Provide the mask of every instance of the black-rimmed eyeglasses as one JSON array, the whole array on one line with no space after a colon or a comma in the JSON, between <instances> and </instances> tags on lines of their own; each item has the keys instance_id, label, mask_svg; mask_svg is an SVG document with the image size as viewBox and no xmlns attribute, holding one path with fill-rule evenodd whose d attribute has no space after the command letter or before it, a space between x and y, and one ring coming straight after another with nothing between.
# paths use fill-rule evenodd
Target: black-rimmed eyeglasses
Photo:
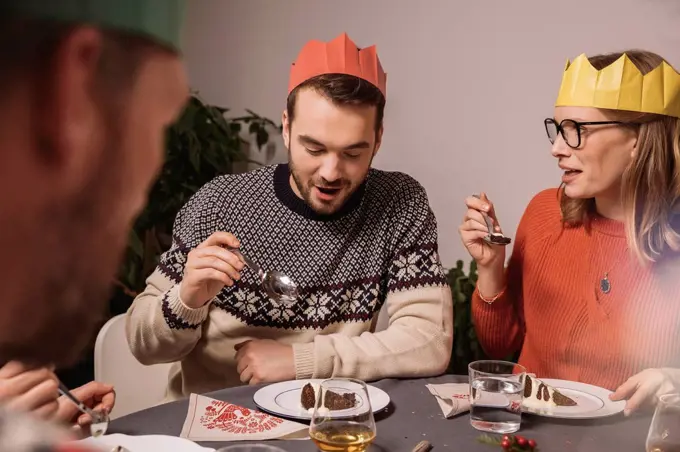
<instances>
[{"instance_id":1,"label":"black-rimmed eyeglasses","mask_svg":"<svg viewBox=\"0 0 680 452\"><path fill-rule=\"evenodd\" d=\"M551 143L554 143L558 134L561 134L566 144L573 149L578 149L581 145L581 133L585 126L592 125L623 125L630 126L639 124L616 121L600 121L580 122L566 118L559 123L553 118L546 118L544 121L546 132Z\"/></svg>"}]
</instances>

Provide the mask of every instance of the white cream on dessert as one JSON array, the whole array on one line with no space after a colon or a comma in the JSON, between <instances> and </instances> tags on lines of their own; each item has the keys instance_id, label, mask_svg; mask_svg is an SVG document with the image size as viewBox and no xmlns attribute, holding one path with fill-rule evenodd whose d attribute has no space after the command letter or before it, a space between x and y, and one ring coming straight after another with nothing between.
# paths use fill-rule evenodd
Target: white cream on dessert
<instances>
[{"instance_id":1,"label":"white cream on dessert","mask_svg":"<svg viewBox=\"0 0 680 452\"><path fill-rule=\"evenodd\" d=\"M322 406L317 410L317 414L319 415L323 415L324 416L329 414L330 410L327 408ZM313 407L306 410L309 415L310 413L310 415L314 413L314 409Z\"/></svg>"},{"instance_id":2,"label":"white cream on dessert","mask_svg":"<svg viewBox=\"0 0 680 452\"><path fill-rule=\"evenodd\" d=\"M527 375L525 383L525 392L522 405L527 409L538 412L549 412L560 406L572 406L577 405L575 401L561 393L553 387L547 384L541 380L533 376ZM554 400L557 396L557 402Z\"/></svg>"}]
</instances>

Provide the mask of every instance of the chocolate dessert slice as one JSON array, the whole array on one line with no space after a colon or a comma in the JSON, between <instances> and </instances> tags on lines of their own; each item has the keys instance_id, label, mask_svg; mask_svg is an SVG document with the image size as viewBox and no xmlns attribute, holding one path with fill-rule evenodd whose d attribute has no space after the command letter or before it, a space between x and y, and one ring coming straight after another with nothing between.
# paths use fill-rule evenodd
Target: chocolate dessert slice
<instances>
[{"instance_id":1,"label":"chocolate dessert slice","mask_svg":"<svg viewBox=\"0 0 680 452\"><path fill-rule=\"evenodd\" d=\"M301 396L301 404L304 409L309 410L310 408L314 408L316 401L315 390L313 386L308 382L302 389Z\"/></svg>"},{"instance_id":2,"label":"chocolate dessert slice","mask_svg":"<svg viewBox=\"0 0 680 452\"><path fill-rule=\"evenodd\" d=\"M356 405L356 393L351 393L339 394L332 391L326 391L324 401L324 406L330 410L342 410L352 408Z\"/></svg>"},{"instance_id":3,"label":"chocolate dessert slice","mask_svg":"<svg viewBox=\"0 0 680 452\"><path fill-rule=\"evenodd\" d=\"M532 376L527 375L525 382L523 406L531 410L541 412L549 412L554 408L560 406L576 406L577 402L571 398L561 393L555 388Z\"/></svg>"},{"instance_id":4,"label":"chocolate dessert slice","mask_svg":"<svg viewBox=\"0 0 680 452\"><path fill-rule=\"evenodd\" d=\"M553 395L553 401L559 406L576 406L577 402L570 398L571 397L566 396L561 393L556 389L555 388Z\"/></svg>"},{"instance_id":5,"label":"chocolate dessert slice","mask_svg":"<svg viewBox=\"0 0 680 452\"><path fill-rule=\"evenodd\" d=\"M331 411L342 410L352 408L357 405L356 394L351 392L343 394L339 394L333 391L327 390L324 397L324 407ZM300 403L305 410L313 409L316 403L316 396L319 386L308 383L302 387Z\"/></svg>"},{"instance_id":6,"label":"chocolate dessert slice","mask_svg":"<svg viewBox=\"0 0 680 452\"><path fill-rule=\"evenodd\" d=\"M524 397L526 398L531 397L533 389L533 380L530 376L526 376L525 380Z\"/></svg>"}]
</instances>

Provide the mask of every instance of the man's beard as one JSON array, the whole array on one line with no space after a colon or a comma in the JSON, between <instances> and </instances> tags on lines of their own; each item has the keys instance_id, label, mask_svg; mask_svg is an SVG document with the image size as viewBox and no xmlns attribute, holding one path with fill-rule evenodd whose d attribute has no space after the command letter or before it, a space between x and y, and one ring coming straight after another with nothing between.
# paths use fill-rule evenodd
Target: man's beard
<instances>
[{"instance_id":1,"label":"man's beard","mask_svg":"<svg viewBox=\"0 0 680 452\"><path fill-rule=\"evenodd\" d=\"M17 298L3 301L3 315L11 315L12 330L0 332L0 361L17 360L38 365L68 366L77 360L87 345L91 343L103 321L109 299L109 290L125 247L128 232L115 217L116 209L107 202L114 202L124 178L123 168L116 158L118 148L105 149L105 157L91 177L88 188L72 199L59 205L52 205L36 215L29 235L35 238L25 248L25 252L33 253L30 278L31 284L23 284Z\"/></svg>"},{"instance_id":2,"label":"man's beard","mask_svg":"<svg viewBox=\"0 0 680 452\"><path fill-rule=\"evenodd\" d=\"M296 186L305 203L317 213L323 215L330 215L341 209L344 204L349 200L359 187L361 183L353 185L350 180L342 179L329 184L322 180L316 180L310 179L306 184L299 173L289 151L288 154L288 164L291 175ZM315 185L326 187L337 187L346 192L332 204L322 204L314 203L312 196L312 190ZM365 174L361 182L365 181Z\"/></svg>"}]
</instances>

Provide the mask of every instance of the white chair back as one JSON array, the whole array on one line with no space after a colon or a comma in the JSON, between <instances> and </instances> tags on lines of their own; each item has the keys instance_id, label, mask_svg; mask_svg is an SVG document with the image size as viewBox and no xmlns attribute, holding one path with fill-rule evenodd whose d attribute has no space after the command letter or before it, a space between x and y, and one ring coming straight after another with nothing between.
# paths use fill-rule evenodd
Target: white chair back
<instances>
[{"instance_id":1,"label":"white chair back","mask_svg":"<svg viewBox=\"0 0 680 452\"><path fill-rule=\"evenodd\" d=\"M165 396L171 364L159 364L148 366L141 364L130 351L125 332L125 315L121 314L110 319L99 332L96 340L94 354L95 379L103 383L112 384L116 392L116 403L111 414L112 419L156 405L162 402Z\"/></svg>"}]
</instances>

